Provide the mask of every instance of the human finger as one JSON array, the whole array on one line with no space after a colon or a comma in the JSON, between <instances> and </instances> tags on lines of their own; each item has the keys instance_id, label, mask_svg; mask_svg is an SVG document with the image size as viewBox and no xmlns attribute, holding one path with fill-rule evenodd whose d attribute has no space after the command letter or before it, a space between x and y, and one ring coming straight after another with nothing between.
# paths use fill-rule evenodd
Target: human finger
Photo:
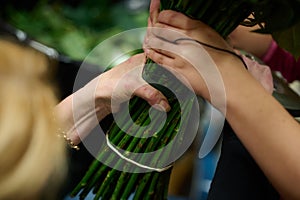
<instances>
[{"instance_id":1,"label":"human finger","mask_svg":"<svg viewBox=\"0 0 300 200\"><path fill-rule=\"evenodd\" d=\"M171 108L166 97L159 91L148 84L145 84L134 91L134 93L135 95L140 97L147 101L150 105L159 110L165 111L169 111Z\"/></svg>"},{"instance_id":2,"label":"human finger","mask_svg":"<svg viewBox=\"0 0 300 200\"><path fill-rule=\"evenodd\" d=\"M171 28L171 27L179 29L193 29L198 27L200 22L197 20L192 19L182 13L171 10L164 10L159 13L157 17L157 23L163 24L163 25L168 27Z\"/></svg>"},{"instance_id":3,"label":"human finger","mask_svg":"<svg viewBox=\"0 0 300 200\"><path fill-rule=\"evenodd\" d=\"M147 32L147 36L148 38L153 37L157 37L164 40L172 42L179 38L186 37L188 37L185 30L179 30L175 28L169 27L165 25L158 23L156 23L155 26L151 27L148 27Z\"/></svg>"},{"instance_id":4,"label":"human finger","mask_svg":"<svg viewBox=\"0 0 300 200\"><path fill-rule=\"evenodd\" d=\"M117 79L117 83L113 89L113 96L114 100L112 103L112 111L115 112L117 111L120 104L121 103L128 100L135 95L140 97L147 101L151 105L158 109L166 111L170 110L170 107L165 96L160 92L156 89L147 83L142 77L142 73L144 64L140 62L143 60L142 55L137 55L132 57L118 66L119 70L116 71L124 70Z\"/></svg>"},{"instance_id":5,"label":"human finger","mask_svg":"<svg viewBox=\"0 0 300 200\"><path fill-rule=\"evenodd\" d=\"M203 43L220 48L231 50L232 48L218 33L209 26L198 20L192 19L185 15L181 13L169 10L166 10L161 12L160 11L157 22L154 27L162 29L156 29L158 30L153 29L153 34L157 35L174 40L174 38L168 36L169 33L166 33L163 28L170 29L179 32Z\"/></svg>"},{"instance_id":6,"label":"human finger","mask_svg":"<svg viewBox=\"0 0 300 200\"><path fill-rule=\"evenodd\" d=\"M149 12L149 16L147 22L148 23L147 26L148 27L147 30L146 34L150 34L150 32L149 27L153 27L155 23L156 23L160 8L160 0L151 0L150 5Z\"/></svg>"},{"instance_id":7,"label":"human finger","mask_svg":"<svg viewBox=\"0 0 300 200\"><path fill-rule=\"evenodd\" d=\"M149 18L151 22L152 23L156 23L156 22L160 8L160 0L151 0L150 4L149 13L150 17Z\"/></svg>"},{"instance_id":8,"label":"human finger","mask_svg":"<svg viewBox=\"0 0 300 200\"><path fill-rule=\"evenodd\" d=\"M174 57L170 51L168 51L168 49L170 50L171 49L176 45L171 42L167 41L164 41L164 39L153 36L151 36L147 35L143 45L146 56L152 58L155 62L159 64L164 63L160 60L161 59L165 57L174 58ZM157 56L158 54L162 54L164 56ZM161 58L159 59L157 58Z\"/></svg>"},{"instance_id":9,"label":"human finger","mask_svg":"<svg viewBox=\"0 0 300 200\"><path fill-rule=\"evenodd\" d=\"M166 59L162 57L176 58L179 56L184 58L188 57L186 56L191 53L191 45L194 46L200 46L193 39L176 31L168 29L164 29L163 31L170 37L166 38L168 36L163 36L162 38L159 34L159 36L149 35L148 34L147 39L145 42L145 51L146 55L156 56L152 58L158 62L159 63L165 63L159 60L160 59ZM163 54L163 57L159 56L159 54ZM156 29L158 28L153 28ZM172 38L171 40L169 39Z\"/></svg>"},{"instance_id":10,"label":"human finger","mask_svg":"<svg viewBox=\"0 0 300 200\"><path fill-rule=\"evenodd\" d=\"M151 60L160 65L170 65L174 63L174 58L169 57L164 54L160 53L159 52L152 49L148 49L146 53L147 57L151 59Z\"/></svg>"}]
</instances>

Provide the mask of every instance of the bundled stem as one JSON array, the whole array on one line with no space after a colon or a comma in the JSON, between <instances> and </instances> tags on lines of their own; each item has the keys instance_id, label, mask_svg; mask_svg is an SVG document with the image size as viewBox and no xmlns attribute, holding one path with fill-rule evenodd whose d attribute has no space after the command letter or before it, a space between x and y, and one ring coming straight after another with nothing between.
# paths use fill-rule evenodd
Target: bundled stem
<instances>
[{"instance_id":1,"label":"bundled stem","mask_svg":"<svg viewBox=\"0 0 300 200\"><path fill-rule=\"evenodd\" d=\"M149 126L145 133L142 129L132 130L134 129L130 121L124 117L121 121L121 128L114 121L107 133L110 142L119 148L125 150L125 154L129 159L133 160L137 157L133 153L143 153L138 162L144 165L151 166L158 166L168 161L170 155L175 152L180 148L186 132L188 132L188 124L192 122L190 115L194 111L197 100L193 93L185 86L171 73L149 59L145 63L143 74L143 78L150 84L158 89L167 97L172 109L167 115L166 123L160 130L149 138L146 137L146 132L153 131L160 122L159 118L160 114L156 112L152 120L148 116L150 106L143 100L135 96L129 105L129 111L132 115L132 120L141 127ZM167 199L168 188L168 184L172 168L169 168L161 172L131 173L124 170L129 167L129 163L124 163L121 157L115 154L107 154L105 149L92 164L80 183L76 186L71 195L75 196L79 193L82 200L92 190L96 194L94 199L128 199L131 194L134 193L134 199ZM209 1L199 0L161 0L161 9L172 9L183 13L190 17L200 20L213 28L224 37L227 37L229 33L237 27L243 20L249 16L253 9L253 5L257 0L213 0ZM166 147L171 141L174 145L161 153L156 154L149 162L144 153L153 152ZM115 162L115 167L111 168L97 161L105 159L110 163ZM184 97L183 104L178 102L178 97ZM129 132L134 132L135 136L127 134ZM117 171L123 167L124 171Z\"/></svg>"}]
</instances>

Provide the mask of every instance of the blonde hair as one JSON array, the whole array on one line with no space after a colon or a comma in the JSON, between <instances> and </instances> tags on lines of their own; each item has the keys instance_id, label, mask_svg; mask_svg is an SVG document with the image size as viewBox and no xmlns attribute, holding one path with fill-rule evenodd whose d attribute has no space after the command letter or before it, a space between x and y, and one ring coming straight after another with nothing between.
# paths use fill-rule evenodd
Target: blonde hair
<instances>
[{"instance_id":1,"label":"blonde hair","mask_svg":"<svg viewBox=\"0 0 300 200\"><path fill-rule=\"evenodd\" d=\"M42 192L45 197L52 194L55 194L66 173L66 157L64 141L57 136L58 125L53 116L53 109L57 102L55 94L52 86L44 80L47 75L48 62L46 57L33 49L0 39L0 94L1 98L0 111L0 199L39 199ZM46 195L43 192L47 191Z\"/></svg>"}]
</instances>

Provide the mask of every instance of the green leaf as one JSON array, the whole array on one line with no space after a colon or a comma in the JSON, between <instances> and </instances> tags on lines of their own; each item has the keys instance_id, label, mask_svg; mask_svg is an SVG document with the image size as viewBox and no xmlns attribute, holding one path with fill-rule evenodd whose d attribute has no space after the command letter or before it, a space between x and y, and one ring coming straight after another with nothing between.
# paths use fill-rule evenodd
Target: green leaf
<instances>
[{"instance_id":1,"label":"green leaf","mask_svg":"<svg viewBox=\"0 0 300 200\"><path fill-rule=\"evenodd\" d=\"M285 30L279 31L272 33L273 37L280 47L284 48L285 49L294 55L295 58L298 58L300 55L300 22L299 22L293 26L292 27Z\"/></svg>"},{"instance_id":2,"label":"green leaf","mask_svg":"<svg viewBox=\"0 0 300 200\"><path fill-rule=\"evenodd\" d=\"M65 34L60 37L60 45L61 49L65 52L68 52L72 57L76 59L83 60L89 52L88 40L86 36L82 33L78 31L75 30L75 31L66 32Z\"/></svg>"}]
</instances>

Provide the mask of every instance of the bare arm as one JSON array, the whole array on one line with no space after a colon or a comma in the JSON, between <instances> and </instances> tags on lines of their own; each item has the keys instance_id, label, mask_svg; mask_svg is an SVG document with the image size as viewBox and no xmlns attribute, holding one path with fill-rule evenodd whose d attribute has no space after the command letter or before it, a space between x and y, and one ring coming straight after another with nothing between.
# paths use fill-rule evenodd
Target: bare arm
<instances>
[{"instance_id":1,"label":"bare arm","mask_svg":"<svg viewBox=\"0 0 300 200\"><path fill-rule=\"evenodd\" d=\"M196 93L202 96L212 103L223 112L229 122L237 135L277 190L279 191L283 198L290 199L300 199L300 193L299 189L300 181L300 126L286 111L247 71L239 59L225 52L219 52L202 46L193 42L184 41L178 44L176 44L150 36L146 41L147 52L149 57L155 61L160 63L170 70L174 70L186 76ZM170 28L174 30L180 31L193 38L230 51L230 46L214 31L202 23L192 20L181 14L171 11L164 11L159 14L158 19L157 27ZM221 91L225 90L226 101L225 105L212 102L211 96L209 88L223 96ZM211 68L216 68L221 75L222 79L209 82L209 76L215 76L209 72ZM208 60L207 54L203 53L203 49L208 53L213 62L202 62ZM220 88L216 82L223 81L224 88ZM178 38L176 34L171 37L169 32L167 38ZM191 62L194 58L196 54L198 62ZM161 32L162 35L167 32Z\"/></svg>"},{"instance_id":2,"label":"bare arm","mask_svg":"<svg viewBox=\"0 0 300 200\"><path fill-rule=\"evenodd\" d=\"M144 54L140 54L132 57L119 65L95 78L82 88L59 103L56 107L56 111L63 125L63 129L71 140L77 145L104 117L113 112L117 112L120 104L130 99L134 95L138 96L146 100L151 105L159 109L169 110L170 108L166 98L157 90L152 87L143 80L141 76L144 59Z\"/></svg>"},{"instance_id":3,"label":"bare arm","mask_svg":"<svg viewBox=\"0 0 300 200\"><path fill-rule=\"evenodd\" d=\"M262 34L253 32L251 31L255 30L259 28L258 26L251 27L239 26L229 35L228 39L229 43L233 46L233 48L246 51L260 58L262 58L267 52L273 40L271 35L269 34Z\"/></svg>"},{"instance_id":4,"label":"bare arm","mask_svg":"<svg viewBox=\"0 0 300 200\"><path fill-rule=\"evenodd\" d=\"M299 199L300 195L299 191L300 175L300 153L299 149L300 141L300 126L272 96L268 94L261 88L259 84L251 79L247 80L247 74L240 74L241 80L237 80L227 84L232 92L227 92L227 110L226 117L235 132L268 178L274 186L281 194L285 199ZM239 81L242 81L242 87L238 84Z\"/></svg>"}]
</instances>

